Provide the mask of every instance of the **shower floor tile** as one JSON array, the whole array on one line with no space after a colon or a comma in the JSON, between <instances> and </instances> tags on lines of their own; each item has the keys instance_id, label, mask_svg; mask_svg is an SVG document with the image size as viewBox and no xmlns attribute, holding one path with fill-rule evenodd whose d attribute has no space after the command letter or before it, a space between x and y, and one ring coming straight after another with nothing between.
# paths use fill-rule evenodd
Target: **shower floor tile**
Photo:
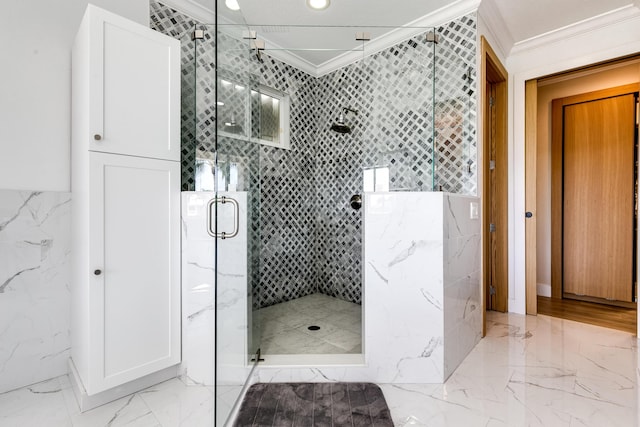
<instances>
[{"instance_id":1,"label":"shower floor tile","mask_svg":"<svg viewBox=\"0 0 640 427\"><path fill-rule=\"evenodd\" d=\"M359 305L321 294L313 294L301 298L261 309L255 312L255 318L260 322L262 339L261 344L261 353L270 355L281 354L340 354L361 353L362 330L361 313L361 306ZM313 331L308 329L309 326L320 326L319 330Z\"/></svg>"}]
</instances>

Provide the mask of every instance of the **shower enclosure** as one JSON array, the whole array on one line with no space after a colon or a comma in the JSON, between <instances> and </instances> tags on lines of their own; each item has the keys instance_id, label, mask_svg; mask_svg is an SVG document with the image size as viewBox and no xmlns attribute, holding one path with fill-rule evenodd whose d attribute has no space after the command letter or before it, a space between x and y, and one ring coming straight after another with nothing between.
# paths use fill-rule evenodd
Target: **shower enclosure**
<instances>
[{"instance_id":1,"label":"shower enclosure","mask_svg":"<svg viewBox=\"0 0 640 427\"><path fill-rule=\"evenodd\" d=\"M476 194L475 16L469 15L439 26L396 29L397 41L386 45L374 42L391 31L392 27L316 27L245 22L239 11L239 24L218 16L217 24L199 23L173 12L171 25L189 33L183 37L183 114L182 187L192 202L184 209L196 211L208 228L197 237L213 243L213 252L200 251L214 260L215 282L208 303L214 307L212 342L215 365L211 381L215 385L217 425L222 425L256 364L364 363L362 325L363 307L362 250L364 193L398 191L441 191L463 194ZM188 312L187 321L192 322L208 307L204 302ZM196 280L186 299L203 291ZM301 39L317 40L314 46L299 46ZM182 221L191 234L196 223ZM194 260L189 267L202 267ZM155 4L161 14L163 5Z\"/></svg>"}]
</instances>

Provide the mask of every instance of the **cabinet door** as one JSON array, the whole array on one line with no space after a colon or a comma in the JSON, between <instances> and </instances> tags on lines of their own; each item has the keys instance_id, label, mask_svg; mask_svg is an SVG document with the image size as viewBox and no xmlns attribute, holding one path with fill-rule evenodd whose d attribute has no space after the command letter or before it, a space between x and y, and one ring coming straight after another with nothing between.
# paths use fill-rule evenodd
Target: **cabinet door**
<instances>
[{"instance_id":1,"label":"cabinet door","mask_svg":"<svg viewBox=\"0 0 640 427\"><path fill-rule=\"evenodd\" d=\"M176 364L180 362L180 274L179 270L180 244L180 217L179 162L91 152L89 272L90 302L91 358L96 362L91 369L92 379L89 394L105 390Z\"/></svg>"},{"instance_id":2,"label":"cabinet door","mask_svg":"<svg viewBox=\"0 0 640 427\"><path fill-rule=\"evenodd\" d=\"M123 18L92 6L88 11L90 18L89 25L90 99L89 103L90 119L89 150L139 156L179 161L180 157L180 52L179 41Z\"/></svg>"}]
</instances>

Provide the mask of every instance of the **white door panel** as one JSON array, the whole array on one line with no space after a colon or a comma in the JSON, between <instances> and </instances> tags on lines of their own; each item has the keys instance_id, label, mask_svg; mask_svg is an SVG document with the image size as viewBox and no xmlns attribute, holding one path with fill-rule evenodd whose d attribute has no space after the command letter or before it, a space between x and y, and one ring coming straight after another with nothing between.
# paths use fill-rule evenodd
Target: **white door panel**
<instances>
[{"instance_id":1,"label":"white door panel","mask_svg":"<svg viewBox=\"0 0 640 427\"><path fill-rule=\"evenodd\" d=\"M171 110L180 107L180 78L179 41L102 11L94 17L92 28L91 51L91 99L90 103L91 119L90 150L179 161L180 155L180 114Z\"/></svg>"},{"instance_id":2,"label":"white door panel","mask_svg":"<svg viewBox=\"0 0 640 427\"><path fill-rule=\"evenodd\" d=\"M91 153L92 189L94 212L91 219L91 268L101 270L91 298L95 314L91 329L97 333L94 339L95 356L103 359L102 367L97 363L96 376L106 389L177 363L180 359L179 321L180 309L179 249L179 180L174 178L180 174L179 162L97 153Z\"/></svg>"}]
</instances>

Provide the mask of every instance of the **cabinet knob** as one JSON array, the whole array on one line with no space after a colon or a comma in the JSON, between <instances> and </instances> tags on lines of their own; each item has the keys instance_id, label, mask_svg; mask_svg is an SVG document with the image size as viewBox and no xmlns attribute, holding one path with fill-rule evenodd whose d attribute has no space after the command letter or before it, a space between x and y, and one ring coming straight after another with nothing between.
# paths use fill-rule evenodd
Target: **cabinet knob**
<instances>
[{"instance_id":1,"label":"cabinet knob","mask_svg":"<svg viewBox=\"0 0 640 427\"><path fill-rule=\"evenodd\" d=\"M94 136L94 140L99 141L103 138L102 137L100 134L95 134Z\"/></svg>"},{"instance_id":2,"label":"cabinet knob","mask_svg":"<svg viewBox=\"0 0 640 427\"><path fill-rule=\"evenodd\" d=\"M100 269L96 269L95 271L94 269L94 275L98 276L102 274L102 271Z\"/></svg>"}]
</instances>

